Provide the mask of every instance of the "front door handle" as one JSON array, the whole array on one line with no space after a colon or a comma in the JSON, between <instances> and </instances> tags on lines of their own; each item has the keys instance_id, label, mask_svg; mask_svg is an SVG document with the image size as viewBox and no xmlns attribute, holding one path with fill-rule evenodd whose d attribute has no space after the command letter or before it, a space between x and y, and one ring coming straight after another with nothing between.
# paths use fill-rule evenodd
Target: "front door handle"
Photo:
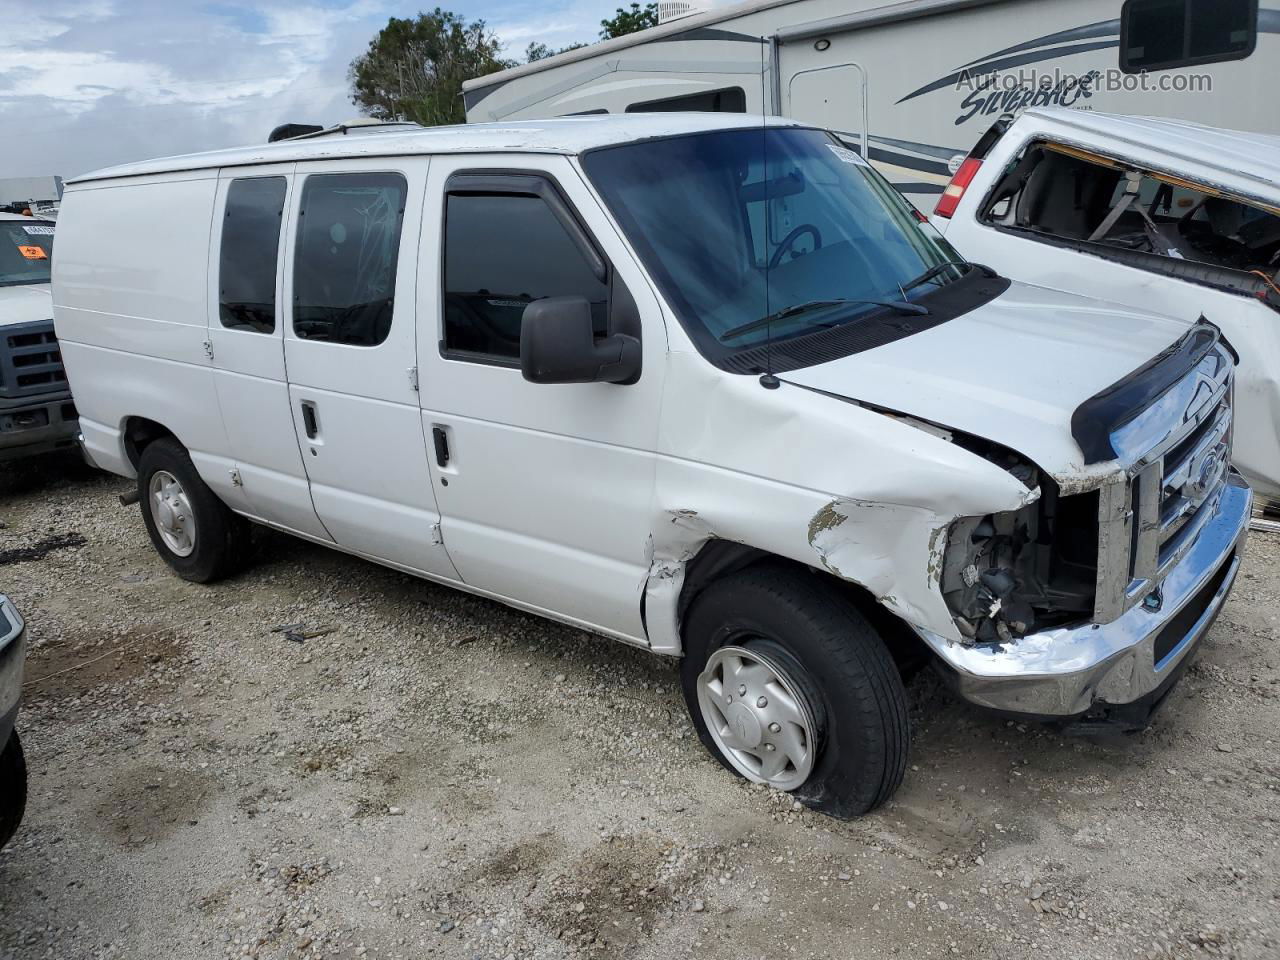
<instances>
[{"instance_id":1,"label":"front door handle","mask_svg":"<svg viewBox=\"0 0 1280 960\"><path fill-rule=\"evenodd\" d=\"M441 427L435 426L432 432L437 465L442 468L446 467L449 463L450 455L448 440L445 430Z\"/></svg>"},{"instance_id":2,"label":"front door handle","mask_svg":"<svg viewBox=\"0 0 1280 960\"><path fill-rule=\"evenodd\" d=\"M301 409L306 435L309 439L316 439L318 435L318 421L316 407L311 401L301 401Z\"/></svg>"}]
</instances>

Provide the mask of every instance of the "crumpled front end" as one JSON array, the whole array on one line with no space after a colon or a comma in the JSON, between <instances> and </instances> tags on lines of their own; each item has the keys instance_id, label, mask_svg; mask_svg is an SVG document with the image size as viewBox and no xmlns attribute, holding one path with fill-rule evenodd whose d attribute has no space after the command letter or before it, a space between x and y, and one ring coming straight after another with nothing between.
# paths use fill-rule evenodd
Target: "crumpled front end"
<instances>
[{"instance_id":1,"label":"crumpled front end","mask_svg":"<svg viewBox=\"0 0 1280 960\"><path fill-rule=\"evenodd\" d=\"M1252 493L1230 466L1234 359L1216 340L1178 381L1097 441L1113 457L1102 485L1087 491L1064 491L1046 477L1040 501L1014 512L960 519L949 530L940 588L963 639L959 643L921 630L962 697L1004 711L1056 717L1103 716L1113 708L1140 701L1164 690L1222 606L1234 580L1251 513Z\"/></svg>"}]
</instances>

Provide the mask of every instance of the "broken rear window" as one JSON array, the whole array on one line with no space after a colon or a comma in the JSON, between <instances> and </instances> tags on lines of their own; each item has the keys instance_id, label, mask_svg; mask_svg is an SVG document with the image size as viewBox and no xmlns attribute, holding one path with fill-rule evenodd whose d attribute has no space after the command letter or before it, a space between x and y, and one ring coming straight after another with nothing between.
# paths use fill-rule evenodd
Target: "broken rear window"
<instances>
[{"instance_id":1,"label":"broken rear window","mask_svg":"<svg viewBox=\"0 0 1280 960\"><path fill-rule=\"evenodd\" d=\"M1255 293L1259 284L1275 292L1280 262L1280 217L1276 212L1164 174L1133 168L1108 158L1054 144L1032 144L999 181L983 207L982 220L996 226L1026 231L1071 245L1084 245L1105 256L1107 251L1128 251L1248 275L1248 282L1236 288ZM1211 274L1195 278L1220 285ZM1280 296L1272 296L1270 303L1280 305Z\"/></svg>"}]
</instances>

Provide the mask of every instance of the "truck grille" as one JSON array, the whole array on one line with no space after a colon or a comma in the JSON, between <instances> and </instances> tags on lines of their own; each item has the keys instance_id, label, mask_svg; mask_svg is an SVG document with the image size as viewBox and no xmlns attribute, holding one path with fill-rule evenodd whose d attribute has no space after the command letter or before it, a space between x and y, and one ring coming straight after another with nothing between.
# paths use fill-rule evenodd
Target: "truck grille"
<instances>
[{"instance_id":1,"label":"truck grille","mask_svg":"<svg viewBox=\"0 0 1280 960\"><path fill-rule=\"evenodd\" d=\"M1203 526L1214 514L1228 476L1232 434L1232 393L1233 362L1216 349L1192 372L1135 423L1122 429L1130 434L1115 445L1122 450L1147 440L1150 449L1131 463L1125 479L1102 488L1099 517L1100 544L1095 619L1107 623L1140 601L1159 603L1158 585L1194 542Z\"/></svg>"},{"instance_id":2,"label":"truck grille","mask_svg":"<svg viewBox=\"0 0 1280 960\"><path fill-rule=\"evenodd\" d=\"M66 376L52 320L0 327L0 397L13 398L32 396L66 390Z\"/></svg>"}]
</instances>

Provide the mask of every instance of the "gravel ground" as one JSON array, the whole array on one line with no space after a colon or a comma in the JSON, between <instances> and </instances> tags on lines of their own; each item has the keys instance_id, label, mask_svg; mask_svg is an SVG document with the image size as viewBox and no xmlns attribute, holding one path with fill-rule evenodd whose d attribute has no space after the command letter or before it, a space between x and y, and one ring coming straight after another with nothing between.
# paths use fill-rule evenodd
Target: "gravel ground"
<instances>
[{"instance_id":1,"label":"gravel ground","mask_svg":"<svg viewBox=\"0 0 1280 960\"><path fill-rule=\"evenodd\" d=\"M282 536L264 535L256 565L237 579L208 588L174 578L150 547L138 511L115 503L128 484L59 458L7 470L0 481L0 584L29 619L31 643L22 729L32 773L27 821L0 859L0 958L491 958L827 958L1280 957L1280 612L1280 536L1254 535L1234 598L1153 726L1139 736L1081 740L985 716L954 700L927 674L911 682L913 753L905 785L889 806L855 823L837 822L795 807L787 797L734 779L703 752L685 718L674 663ZM289 638L272 628L297 624L313 636Z\"/></svg>"}]
</instances>

